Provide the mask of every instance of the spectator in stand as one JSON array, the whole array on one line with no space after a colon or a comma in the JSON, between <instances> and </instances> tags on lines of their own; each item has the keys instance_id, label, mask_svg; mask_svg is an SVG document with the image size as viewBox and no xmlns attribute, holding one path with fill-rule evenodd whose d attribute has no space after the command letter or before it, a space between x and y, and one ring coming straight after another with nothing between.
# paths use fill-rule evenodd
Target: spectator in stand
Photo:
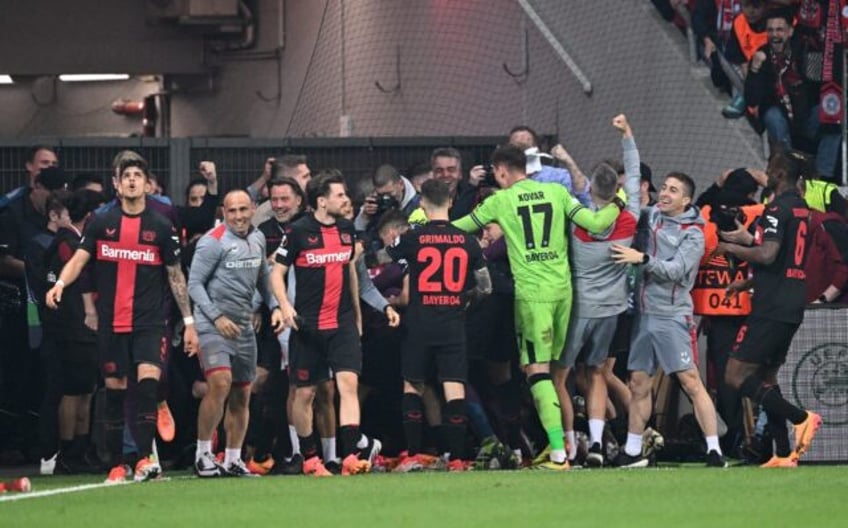
<instances>
[{"instance_id":1,"label":"spectator in stand","mask_svg":"<svg viewBox=\"0 0 848 528\"><path fill-rule=\"evenodd\" d=\"M40 419L44 422L58 418L58 449L57 466L62 473L75 473L88 471L100 464L86 458L89 442L91 397L97 382L97 336L87 313L79 284L70 284L65 293L64 300L57 311L40 310L44 331L42 353L47 359L43 367L47 376L45 392L45 404L42 408ZM59 228L53 241L44 254L46 284L53 287L61 271L78 247L87 220L104 199L102 194L84 188L77 191L64 202L70 220L58 222ZM59 393L58 411L52 404L54 390ZM57 444L51 439L54 452Z\"/></svg>"},{"instance_id":2,"label":"spectator in stand","mask_svg":"<svg viewBox=\"0 0 848 528\"><path fill-rule=\"evenodd\" d=\"M185 246L181 257L185 270L189 268L197 241L203 234L214 227L216 214L218 209L218 183L215 163L211 161L201 161L197 169L201 176L190 181L186 189L186 205L177 209L180 224L182 228L181 238Z\"/></svg>"},{"instance_id":3,"label":"spectator in stand","mask_svg":"<svg viewBox=\"0 0 848 528\"><path fill-rule=\"evenodd\" d=\"M810 210L810 243L805 264L807 303L846 303L845 293L848 285L848 227L844 210L824 212Z\"/></svg>"},{"instance_id":4,"label":"spectator in stand","mask_svg":"<svg viewBox=\"0 0 848 528\"><path fill-rule=\"evenodd\" d=\"M725 55L728 61L737 68L743 80L747 78L749 71L749 64L758 49L767 42L765 13L767 8L766 0L740 0L742 13L736 16L733 23L733 36L727 49ZM740 118L745 114L746 106L754 106L751 102L747 102L746 93L738 93L734 88L733 93L733 100L721 111L725 117L733 119Z\"/></svg>"},{"instance_id":5,"label":"spectator in stand","mask_svg":"<svg viewBox=\"0 0 848 528\"><path fill-rule=\"evenodd\" d=\"M303 155L288 154L277 158L267 158L262 175L246 189L257 204L268 190L267 184L271 179L280 178L290 178L297 181L304 193L312 176L308 163L307 157ZM252 223L257 226L274 216L270 203L266 201L259 204Z\"/></svg>"},{"instance_id":6,"label":"spectator in stand","mask_svg":"<svg viewBox=\"0 0 848 528\"><path fill-rule=\"evenodd\" d=\"M710 67L712 80L715 86L729 90L730 86L729 81L721 67L719 59L716 54L726 55L727 49L734 36L734 20L741 10L740 0L698 0L692 14L692 28L701 46L701 54Z\"/></svg>"},{"instance_id":7,"label":"spectator in stand","mask_svg":"<svg viewBox=\"0 0 848 528\"><path fill-rule=\"evenodd\" d=\"M102 194L105 190L102 178L93 173L87 172L83 172L77 174L73 179L70 190L75 191L82 189L87 189Z\"/></svg>"},{"instance_id":8,"label":"spectator in stand","mask_svg":"<svg viewBox=\"0 0 848 528\"><path fill-rule=\"evenodd\" d=\"M766 17L768 43L757 50L751 60L745 86L745 97L749 104L758 106L758 113L768 133L770 142L785 150L790 150L795 142L805 140L816 148L816 168L822 178L834 180L841 137L832 127L834 116L830 115L833 111L842 114L842 94L835 99L827 94L833 94L834 83L815 82L805 76L804 54L801 39L793 39L792 12L786 8L768 13Z\"/></svg>"},{"instance_id":9,"label":"spectator in stand","mask_svg":"<svg viewBox=\"0 0 848 528\"><path fill-rule=\"evenodd\" d=\"M422 163L412 167L409 171L409 174L408 178L412 184L416 192L420 193L421 186L423 182L433 177L432 167L427 163Z\"/></svg>"}]
</instances>

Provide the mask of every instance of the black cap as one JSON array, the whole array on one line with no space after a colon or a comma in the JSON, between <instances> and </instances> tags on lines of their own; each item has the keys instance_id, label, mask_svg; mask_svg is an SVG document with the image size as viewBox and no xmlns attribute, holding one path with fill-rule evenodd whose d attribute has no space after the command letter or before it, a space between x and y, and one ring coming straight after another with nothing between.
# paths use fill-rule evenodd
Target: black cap
<instances>
[{"instance_id":1,"label":"black cap","mask_svg":"<svg viewBox=\"0 0 848 528\"><path fill-rule=\"evenodd\" d=\"M640 181L649 183L649 192L657 192L657 191L652 182L652 171L650 167L644 162L640 162Z\"/></svg>"},{"instance_id":2,"label":"black cap","mask_svg":"<svg viewBox=\"0 0 848 528\"><path fill-rule=\"evenodd\" d=\"M48 190L66 189L70 185L70 180L67 174L59 167L54 166L42 169L37 176L35 181Z\"/></svg>"},{"instance_id":3,"label":"black cap","mask_svg":"<svg viewBox=\"0 0 848 528\"><path fill-rule=\"evenodd\" d=\"M759 187L758 183L748 170L744 168L737 168L728 175L724 182L723 187L729 191L733 191L743 195L747 195L756 192Z\"/></svg>"}]
</instances>

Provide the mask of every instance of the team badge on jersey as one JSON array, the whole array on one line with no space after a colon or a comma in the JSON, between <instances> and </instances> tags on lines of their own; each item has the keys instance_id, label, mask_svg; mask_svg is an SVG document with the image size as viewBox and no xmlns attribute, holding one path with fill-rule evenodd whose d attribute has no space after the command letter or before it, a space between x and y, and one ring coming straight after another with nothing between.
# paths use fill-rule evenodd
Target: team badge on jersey
<instances>
[{"instance_id":1,"label":"team badge on jersey","mask_svg":"<svg viewBox=\"0 0 848 528\"><path fill-rule=\"evenodd\" d=\"M142 241L147 242L154 242L156 238L156 235L154 231L146 230L145 230L141 232L141 237Z\"/></svg>"}]
</instances>

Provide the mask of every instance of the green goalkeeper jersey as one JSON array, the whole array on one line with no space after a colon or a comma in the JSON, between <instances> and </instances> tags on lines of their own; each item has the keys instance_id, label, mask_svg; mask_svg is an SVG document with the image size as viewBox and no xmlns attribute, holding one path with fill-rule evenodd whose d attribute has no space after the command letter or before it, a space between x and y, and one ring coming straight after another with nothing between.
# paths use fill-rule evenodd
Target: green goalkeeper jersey
<instances>
[{"instance_id":1,"label":"green goalkeeper jersey","mask_svg":"<svg viewBox=\"0 0 848 528\"><path fill-rule=\"evenodd\" d=\"M516 299L548 302L570 298L571 292L570 268L568 261L568 219L590 232L597 233L604 231L616 220L620 211L616 205L610 204L595 212L584 207L561 185L550 183L539 183L528 178L520 180L508 188L496 192L479 205L472 213L455 221L454 225L467 232L473 232L492 222L499 224L504 233L511 270L514 278Z\"/></svg>"}]
</instances>

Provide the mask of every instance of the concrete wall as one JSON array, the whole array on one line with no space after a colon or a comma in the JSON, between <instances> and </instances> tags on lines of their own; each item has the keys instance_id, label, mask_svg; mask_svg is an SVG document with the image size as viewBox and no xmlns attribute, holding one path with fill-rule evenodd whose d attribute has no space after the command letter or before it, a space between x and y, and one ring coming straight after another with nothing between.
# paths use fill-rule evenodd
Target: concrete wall
<instances>
[{"instance_id":1,"label":"concrete wall","mask_svg":"<svg viewBox=\"0 0 848 528\"><path fill-rule=\"evenodd\" d=\"M120 9L92 0L76 0L73 4L91 16L74 18L74 31L61 31L54 22L51 39L10 39L0 52L0 71L22 63L10 59L19 55L44 64L56 72L66 67L91 72L105 64L136 69L159 50L162 66L150 73L166 71L180 60L190 62L185 68L208 67L214 76L189 82L179 77L164 87L175 89L172 102L172 133L176 136L331 137L341 135L340 118L346 115L352 136L421 136L500 135L521 122L548 134L557 134L584 167L618 152L617 140L607 123L614 114L624 111L630 115L644 159L660 174L673 170L686 170L703 186L725 167L760 164L759 144L744 122L724 120L718 112L725 101L714 94L702 72L687 63L684 38L656 15L648 0L533 0L529 2L593 83L594 91L589 97L515 0L255 0L259 37L253 53L273 50L281 43L278 22L282 21L283 50L277 59L245 60L247 53L223 58L207 53L199 64L194 54L202 39L196 34L162 33L162 28L146 25L138 8ZM157 84L138 81L81 86L42 80L0 88L0 137L19 137L51 135L126 135L140 130L140 122L112 114L108 107L116 97L139 98L160 88ZM64 1L32 0L12 7L13 16L0 23L0 30L18 28L18 38L37 26L46 12L67 19L71 14ZM156 36L169 38L176 59L158 49ZM527 75L515 79L504 70L504 63L515 73L524 69L526 57ZM400 84L399 89L385 94L375 83L388 89ZM95 47L101 52L80 52Z\"/></svg>"}]
</instances>

